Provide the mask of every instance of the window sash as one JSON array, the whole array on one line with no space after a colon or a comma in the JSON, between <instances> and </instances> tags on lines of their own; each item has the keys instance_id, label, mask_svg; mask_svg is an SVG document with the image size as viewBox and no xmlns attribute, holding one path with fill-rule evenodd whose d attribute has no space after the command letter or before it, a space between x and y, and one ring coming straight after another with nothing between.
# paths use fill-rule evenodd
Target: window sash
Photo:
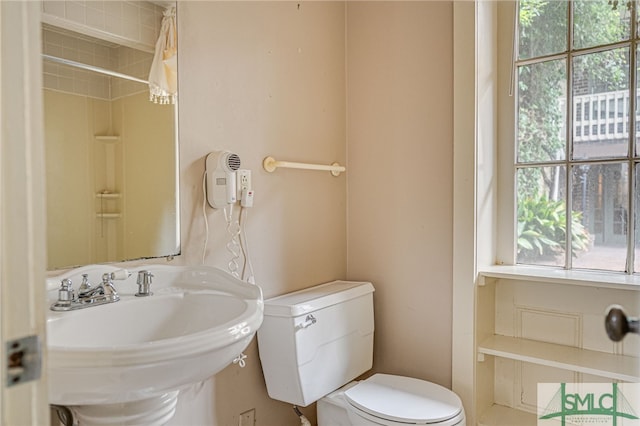
<instances>
[{"instance_id":1,"label":"window sash","mask_svg":"<svg viewBox=\"0 0 640 426\"><path fill-rule=\"evenodd\" d=\"M566 64L564 119L564 158L560 159L519 161L518 154L520 116L518 107L519 91L514 89L513 103L515 112L513 162L514 207L513 214L515 228L517 227L517 175L528 168L556 167L564 171L565 217L566 234L564 244L565 249L563 269L574 269L571 246L572 240L572 219L573 205L572 169L582 166L586 167L616 164L625 164L627 172L627 188L626 255L625 272L629 274L640 273L634 267L637 263L635 257L636 234L640 221L635 218L636 207L640 202L635 184L638 179L636 174L640 168L640 158L636 149L639 130L636 125L640 119L640 113L637 109L638 94L637 79L637 58L640 41L637 32L637 6L633 1L630 13L631 30L629 40L584 48L573 48L573 15L574 3L569 1L567 11L567 51L518 60L517 39L514 35L514 59L511 66L515 76L516 89L520 81L520 69L563 59ZM578 135L574 128L578 120L574 110L574 93L573 82L575 59L604 52L613 51L617 49L628 49L628 118L627 151L625 156L601 158L573 158L576 139L585 137L584 130ZM518 233L515 229L513 234L516 238L512 241L514 253L514 263L518 263L516 254ZM515 22L515 34L520 33L517 27L519 8L516 4L514 16ZM582 103L580 112L584 119L586 103ZM601 105L597 104L595 111L601 114ZM594 109L590 102L590 118ZM598 127L602 124L596 119Z\"/></svg>"}]
</instances>

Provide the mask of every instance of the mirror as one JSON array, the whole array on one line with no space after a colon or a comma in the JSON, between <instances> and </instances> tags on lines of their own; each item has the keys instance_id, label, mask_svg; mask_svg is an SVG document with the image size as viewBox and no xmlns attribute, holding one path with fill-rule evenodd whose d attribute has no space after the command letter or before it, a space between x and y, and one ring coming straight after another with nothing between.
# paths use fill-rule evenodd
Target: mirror
<instances>
[{"instance_id":1,"label":"mirror","mask_svg":"<svg viewBox=\"0 0 640 426\"><path fill-rule=\"evenodd\" d=\"M53 269L89 264L178 255L180 250L179 235L177 105L150 103L148 85L134 80L147 80L154 51L144 51L43 23L43 84L46 167L48 268Z\"/></svg>"}]
</instances>

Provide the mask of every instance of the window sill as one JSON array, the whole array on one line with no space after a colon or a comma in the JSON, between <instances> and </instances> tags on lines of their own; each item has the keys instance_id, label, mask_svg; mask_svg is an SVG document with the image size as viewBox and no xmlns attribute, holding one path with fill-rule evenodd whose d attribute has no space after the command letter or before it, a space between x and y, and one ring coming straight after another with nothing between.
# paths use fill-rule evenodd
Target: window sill
<instances>
[{"instance_id":1,"label":"window sill","mask_svg":"<svg viewBox=\"0 0 640 426\"><path fill-rule=\"evenodd\" d=\"M583 286L605 288L640 291L640 275L628 275L623 273L569 270L530 266L514 265L497 265L481 268L479 271L478 285L484 285L485 278L544 282L565 285Z\"/></svg>"}]
</instances>

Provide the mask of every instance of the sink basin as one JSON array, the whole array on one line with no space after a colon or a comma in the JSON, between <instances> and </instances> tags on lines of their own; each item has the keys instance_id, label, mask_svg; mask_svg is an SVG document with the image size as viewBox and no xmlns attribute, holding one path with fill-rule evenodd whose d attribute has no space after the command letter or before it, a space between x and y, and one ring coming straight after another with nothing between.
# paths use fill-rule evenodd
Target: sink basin
<instances>
[{"instance_id":1,"label":"sink basin","mask_svg":"<svg viewBox=\"0 0 640 426\"><path fill-rule=\"evenodd\" d=\"M248 345L261 323L263 316L262 294L259 287L244 282L217 268L201 266L191 267L150 265L146 267L128 270L133 274L125 280L113 282L121 298L118 302L66 312L48 311L47 320L49 395L51 404L70 406L90 406L131 402L158 399L158 403L165 407L167 396L185 386L205 380L230 364ZM89 274L90 283L99 283L103 273L117 271L113 266L93 265L74 270L49 280L49 305L55 301L60 280L70 277L77 291L81 274ZM153 273L152 296L135 298L137 269L149 270Z\"/></svg>"}]
</instances>

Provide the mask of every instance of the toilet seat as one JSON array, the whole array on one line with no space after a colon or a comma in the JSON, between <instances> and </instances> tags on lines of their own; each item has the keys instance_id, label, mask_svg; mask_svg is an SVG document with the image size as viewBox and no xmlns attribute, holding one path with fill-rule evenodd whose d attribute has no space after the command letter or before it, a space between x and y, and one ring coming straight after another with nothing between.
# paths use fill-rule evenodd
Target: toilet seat
<instances>
[{"instance_id":1,"label":"toilet seat","mask_svg":"<svg viewBox=\"0 0 640 426\"><path fill-rule=\"evenodd\" d=\"M384 374L376 374L346 390L344 396L349 405L363 417L381 424L393 425L399 423L425 425L429 424L448 425L456 425L464 420L464 416L461 401L458 396L449 390L439 385L414 378Z\"/></svg>"}]
</instances>

